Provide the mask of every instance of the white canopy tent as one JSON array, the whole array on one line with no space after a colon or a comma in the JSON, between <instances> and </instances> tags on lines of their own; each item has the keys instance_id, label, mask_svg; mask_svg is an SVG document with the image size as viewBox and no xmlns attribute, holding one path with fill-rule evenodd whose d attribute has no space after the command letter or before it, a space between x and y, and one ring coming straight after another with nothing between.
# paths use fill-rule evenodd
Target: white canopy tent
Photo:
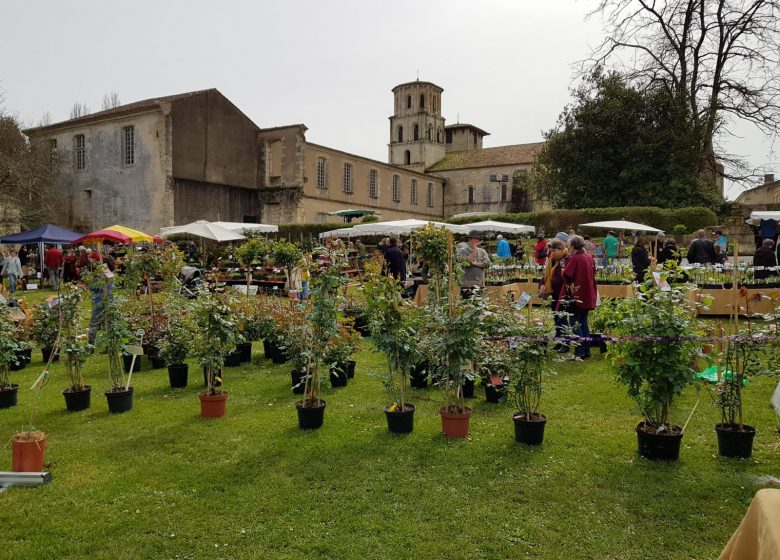
<instances>
[{"instance_id":1,"label":"white canopy tent","mask_svg":"<svg viewBox=\"0 0 780 560\"><path fill-rule=\"evenodd\" d=\"M242 232L243 230L256 231L264 233L273 233L278 232L278 226L274 225L252 223L230 222L217 221L215 222L211 222L212 224L234 232Z\"/></svg>"},{"instance_id":2,"label":"white canopy tent","mask_svg":"<svg viewBox=\"0 0 780 560\"><path fill-rule=\"evenodd\" d=\"M774 220L780 222L780 211L752 211L750 216L746 223L752 225L760 225L761 220Z\"/></svg>"},{"instance_id":3,"label":"white canopy tent","mask_svg":"<svg viewBox=\"0 0 780 560\"><path fill-rule=\"evenodd\" d=\"M236 232L224 228L204 220L198 220L198 221L183 225L161 228L160 237L166 237L178 234L183 234L195 236L216 241L219 243L230 241L244 240L246 237Z\"/></svg>"},{"instance_id":4,"label":"white canopy tent","mask_svg":"<svg viewBox=\"0 0 780 560\"><path fill-rule=\"evenodd\" d=\"M325 238L337 237L335 238L343 237L349 237L353 230L353 228L341 228L333 230L319 233L319 239Z\"/></svg>"},{"instance_id":5,"label":"white canopy tent","mask_svg":"<svg viewBox=\"0 0 780 560\"><path fill-rule=\"evenodd\" d=\"M529 233L533 234L535 231L535 227L526 225L501 222L491 220L487 220L463 225L470 230L484 232L493 232L513 234L517 235L520 234Z\"/></svg>"},{"instance_id":6,"label":"white canopy tent","mask_svg":"<svg viewBox=\"0 0 780 560\"><path fill-rule=\"evenodd\" d=\"M589 227L613 230L638 231L657 233L663 233L663 230L642 224L637 223L624 220L615 220L613 221L604 221L580 224L581 227Z\"/></svg>"},{"instance_id":7,"label":"white canopy tent","mask_svg":"<svg viewBox=\"0 0 780 560\"><path fill-rule=\"evenodd\" d=\"M431 224L437 227L444 227L454 233L467 234L470 230L468 226L449 224L437 222L413 219L401 220L363 224L358 224L352 228L352 237L363 235L408 235L413 231Z\"/></svg>"}]
</instances>

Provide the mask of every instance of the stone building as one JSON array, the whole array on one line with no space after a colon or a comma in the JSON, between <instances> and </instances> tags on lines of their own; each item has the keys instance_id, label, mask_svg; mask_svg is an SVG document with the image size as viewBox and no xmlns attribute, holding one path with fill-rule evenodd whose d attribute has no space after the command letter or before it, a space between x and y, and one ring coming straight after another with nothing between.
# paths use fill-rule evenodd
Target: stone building
<instances>
[{"instance_id":1,"label":"stone building","mask_svg":"<svg viewBox=\"0 0 780 560\"><path fill-rule=\"evenodd\" d=\"M137 102L58 123L25 131L38 149L48 150L59 171L56 186L65 200L60 224L78 231L89 231L117 223L153 232L165 226L182 224L199 219L280 224L341 221L327 213L348 208L376 209L383 220L411 218L440 220L456 213L474 211L496 212L533 209L539 203L523 189L523 179L542 143L483 149L484 130L469 124L446 125L442 112L442 88L432 83L415 81L393 87L394 112L390 119L389 164L308 142L304 123L261 129L215 88Z\"/></svg>"}]
</instances>

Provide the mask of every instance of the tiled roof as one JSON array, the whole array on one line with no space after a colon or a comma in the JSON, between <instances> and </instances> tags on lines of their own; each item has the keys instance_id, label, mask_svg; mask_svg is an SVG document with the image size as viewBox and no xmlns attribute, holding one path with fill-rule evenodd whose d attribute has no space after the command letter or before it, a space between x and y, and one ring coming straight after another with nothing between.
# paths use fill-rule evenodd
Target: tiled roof
<instances>
[{"instance_id":1,"label":"tiled roof","mask_svg":"<svg viewBox=\"0 0 780 560\"><path fill-rule=\"evenodd\" d=\"M464 123L456 123L458 124L449 125L445 126L445 130L452 130L462 128L468 128L476 131L477 132L482 134L484 136L491 134L480 128L470 124Z\"/></svg>"},{"instance_id":2,"label":"tiled roof","mask_svg":"<svg viewBox=\"0 0 780 560\"><path fill-rule=\"evenodd\" d=\"M26 134L41 132L54 128L58 128L64 125L70 126L117 115L136 112L144 109L158 107L161 103L172 102L178 100L203 94L212 91L218 91L214 88L201 90L160 97L153 98L122 105L64 121L45 126L32 128L25 130Z\"/></svg>"},{"instance_id":3,"label":"tiled roof","mask_svg":"<svg viewBox=\"0 0 780 560\"><path fill-rule=\"evenodd\" d=\"M426 172L432 172L462 169L525 164L532 164L535 157L544 145L544 141L536 143L522 144L447 153L443 159L426 169Z\"/></svg>"}]
</instances>

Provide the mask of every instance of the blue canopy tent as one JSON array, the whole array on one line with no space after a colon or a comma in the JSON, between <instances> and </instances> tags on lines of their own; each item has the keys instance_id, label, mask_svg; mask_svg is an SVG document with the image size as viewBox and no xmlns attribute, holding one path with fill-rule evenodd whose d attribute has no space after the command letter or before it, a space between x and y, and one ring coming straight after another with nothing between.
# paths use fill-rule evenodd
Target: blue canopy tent
<instances>
[{"instance_id":1,"label":"blue canopy tent","mask_svg":"<svg viewBox=\"0 0 780 560\"><path fill-rule=\"evenodd\" d=\"M41 264L41 276L43 272L43 247L44 243L68 244L82 235L51 224L46 224L33 230L27 231L0 237L0 244L38 244L39 250L39 256Z\"/></svg>"}]
</instances>

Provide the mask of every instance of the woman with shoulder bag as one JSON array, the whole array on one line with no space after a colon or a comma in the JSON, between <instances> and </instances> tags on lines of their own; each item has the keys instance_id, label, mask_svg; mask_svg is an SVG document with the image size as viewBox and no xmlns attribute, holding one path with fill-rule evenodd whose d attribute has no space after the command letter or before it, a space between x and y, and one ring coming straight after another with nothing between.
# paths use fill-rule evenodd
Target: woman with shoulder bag
<instances>
[{"instance_id":1,"label":"woman with shoulder bag","mask_svg":"<svg viewBox=\"0 0 780 560\"><path fill-rule=\"evenodd\" d=\"M545 267L543 279L539 287L539 295L543 298L551 298L551 305L555 327L555 336L560 339L569 335L570 327L569 314L566 308L567 306L565 283L562 275L563 267L568 256L567 244L563 240L555 238L549 244L549 252ZM569 345L561 340L554 345L554 350L561 353L569 352Z\"/></svg>"}]
</instances>

